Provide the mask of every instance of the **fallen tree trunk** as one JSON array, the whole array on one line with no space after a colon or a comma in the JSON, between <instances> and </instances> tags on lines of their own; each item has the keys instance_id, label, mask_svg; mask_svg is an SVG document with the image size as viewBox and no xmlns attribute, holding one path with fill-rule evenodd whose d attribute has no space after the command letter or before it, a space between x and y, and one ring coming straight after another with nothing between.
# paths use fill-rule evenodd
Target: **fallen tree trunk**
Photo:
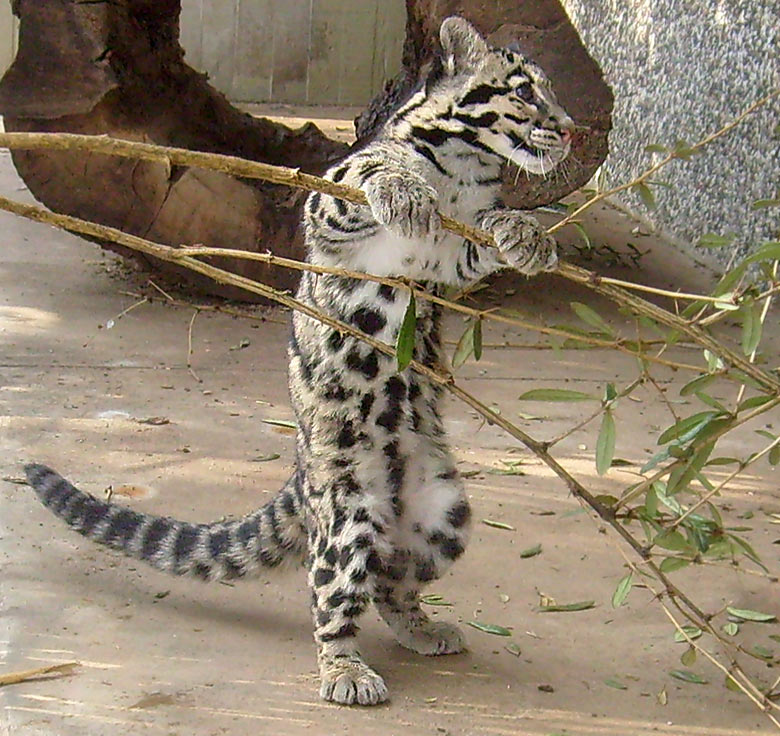
<instances>
[{"instance_id":1,"label":"fallen tree trunk","mask_svg":"<svg viewBox=\"0 0 780 736\"><path fill-rule=\"evenodd\" d=\"M8 131L71 132L112 136L238 156L319 173L348 152L348 145L327 138L313 123L296 130L240 112L184 61L179 39L180 0L132 0L80 3L69 0L14 0L13 9L20 19L19 53L0 84L0 108ZM302 258L303 248L299 220L304 193L286 187L232 177L218 172L92 154L46 151L15 151L14 164L35 197L55 211L88 219L166 244L201 244ZM460 12L498 43L519 39L527 54L539 60L556 82L563 103L586 130L575 142L575 163L566 180L522 177L506 190L509 203L528 208L559 199L585 181L605 157L611 107L610 93L556 0L536 0L526 3L442 2L407 0L408 19L403 72L356 122L359 142L373 135L390 112L411 92L435 50L438 25L444 16ZM110 243L100 244L140 261L153 272L171 276L202 291L229 298L248 299L247 293L205 280L188 270L127 251ZM280 288L292 288L297 274L262 263L226 258L215 265Z\"/></svg>"}]
</instances>

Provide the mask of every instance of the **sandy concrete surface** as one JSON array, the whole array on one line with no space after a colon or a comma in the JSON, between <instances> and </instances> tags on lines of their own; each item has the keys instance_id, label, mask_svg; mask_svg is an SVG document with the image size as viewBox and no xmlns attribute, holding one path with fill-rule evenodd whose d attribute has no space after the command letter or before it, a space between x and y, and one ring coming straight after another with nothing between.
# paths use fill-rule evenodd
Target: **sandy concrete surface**
<instances>
[{"instance_id":1,"label":"sandy concrete surface","mask_svg":"<svg viewBox=\"0 0 780 736\"><path fill-rule=\"evenodd\" d=\"M373 611L366 615L361 638L364 654L388 680L393 700L381 707L348 709L319 702L304 573L295 568L261 581L212 586L171 578L84 541L51 516L20 481L24 461L50 463L86 490L99 495L111 484L116 499L140 510L204 521L245 512L263 503L290 474L293 445L290 430L265 420L289 420L284 351L288 315L276 309L255 311L263 322L204 312L156 301L138 305L139 294L160 296L140 274L129 273L92 243L0 213L0 466L0 673L73 660L82 663L71 674L0 688L0 732L27 736L325 734L535 735L766 734L771 728L750 702L722 687L722 675L703 661L692 667L712 684L686 684L669 677L685 647L673 641L673 629L647 591L635 588L624 607L613 611L610 598L625 569L615 538L587 516L550 471L498 429L484 425L463 405L447 402L447 424L469 486L476 523L471 548L450 574L431 588L452 606L429 608L433 616L510 626L511 639L467 628L469 652L439 659L419 657L398 647ZM591 411L589 405L522 403L516 397L529 388L565 387L600 393L608 380L622 386L636 374L632 359L602 352L514 347L540 342L535 333L488 327L483 359L457 372L464 386L542 439L553 437ZM614 213L603 209L591 221L601 269L627 241L654 252L640 258L641 270L619 265L610 271L663 286L699 289L712 275L640 233ZM727 604L777 612L777 586L758 576L707 567L679 572L676 578L709 611ZM573 323L567 302L585 299L621 326L623 318L555 277L528 281L504 277L488 295L546 320ZM772 570L777 571L776 530L761 511L778 511L776 480L763 462L723 495L733 515L754 510L751 539ZM618 408L618 456L641 462L648 457L657 428L671 423L652 390L641 390ZM635 466L596 476L593 457L597 427L589 426L560 443L557 457L593 490L613 492L630 482ZM576 613L539 613L540 594L564 603L593 599L596 607ZM0 192L30 200L5 154L0 159ZM673 399L686 377L661 369L654 374ZM779 627L752 625L747 642L764 644ZM521 460L524 475L495 475L503 460ZM462 322L450 318L446 336L456 340ZM518 552L538 544L542 554L522 560ZM776 672L757 664L753 671L770 682ZM746 447L728 440L726 452L746 452ZM692 351L679 348L669 354L696 360ZM514 530L487 526L482 519L504 522ZM624 684L624 691L606 684L611 678ZM187 367L190 326L192 371ZM520 655L504 648L513 641Z\"/></svg>"}]
</instances>

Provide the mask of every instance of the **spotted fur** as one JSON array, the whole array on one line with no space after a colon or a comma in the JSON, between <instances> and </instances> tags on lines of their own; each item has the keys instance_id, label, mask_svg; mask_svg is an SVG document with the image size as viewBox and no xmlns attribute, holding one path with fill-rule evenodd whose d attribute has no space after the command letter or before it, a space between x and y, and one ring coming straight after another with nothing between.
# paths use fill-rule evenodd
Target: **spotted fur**
<instances>
[{"instance_id":1,"label":"spotted fur","mask_svg":"<svg viewBox=\"0 0 780 736\"><path fill-rule=\"evenodd\" d=\"M27 466L28 478L43 502L78 532L170 573L212 580L252 576L290 556L306 557L323 698L341 703L376 704L388 698L383 678L364 662L357 647L358 620L372 601L403 646L429 656L461 651L465 642L457 626L430 621L420 606L420 591L464 553L469 536L471 510L446 440L439 408L440 388L411 370L398 373L395 362L361 341L296 312L289 347L289 387L298 425L296 472L280 493L260 510L234 521L198 525L146 515L90 497L44 466ZM500 167L507 158L531 173L546 174L567 156L572 125L537 66L511 49L491 49L473 27L460 18L449 18L441 26L442 53L425 83L387 123L377 139L327 171L326 178L362 189L370 206L361 206L313 192L305 205L306 238L310 262L420 281L434 291L442 285L464 286L498 269L510 267L529 275L555 267L555 245L531 216L499 205ZM300 300L386 343L395 343L408 301L408 293L359 279L303 274L298 292ZM438 306L419 303L414 359L432 368L443 364ZM498 249L477 246L439 228L438 210L493 232Z\"/></svg>"}]
</instances>

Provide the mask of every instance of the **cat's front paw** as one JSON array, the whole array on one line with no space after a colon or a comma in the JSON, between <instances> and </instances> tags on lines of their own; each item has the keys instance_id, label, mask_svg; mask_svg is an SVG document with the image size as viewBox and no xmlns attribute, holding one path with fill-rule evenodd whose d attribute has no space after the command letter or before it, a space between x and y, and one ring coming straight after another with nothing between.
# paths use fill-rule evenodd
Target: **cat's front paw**
<instances>
[{"instance_id":1,"label":"cat's front paw","mask_svg":"<svg viewBox=\"0 0 780 736\"><path fill-rule=\"evenodd\" d=\"M372 176L365 184L364 190L374 218L381 224L393 232L406 238L415 239L425 238L440 227L438 211L438 196L435 190L419 178L392 173Z\"/></svg>"},{"instance_id":2,"label":"cat's front paw","mask_svg":"<svg viewBox=\"0 0 780 736\"><path fill-rule=\"evenodd\" d=\"M480 226L492 234L499 250L509 266L529 276L542 272L554 271L558 263L555 239L547 233L540 223L533 217L517 210L497 210L484 216L480 222Z\"/></svg>"},{"instance_id":3,"label":"cat's front paw","mask_svg":"<svg viewBox=\"0 0 780 736\"><path fill-rule=\"evenodd\" d=\"M321 657L320 664L320 672L321 680L320 695L324 700L345 705L375 705L385 702L389 696L387 687L382 677L357 657L343 656Z\"/></svg>"},{"instance_id":4,"label":"cat's front paw","mask_svg":"<svg viewBox=\"0 0 780 736\"><path fill-rule=\"evenodd\" d=\"M404 647L422 655L436 656L461 653L466 647L466 640L460 628L454 624L446 622L435 622L426 620L417 625L408 627L406 630L396 633L397 641Z\"/></svg>"}]
</instances>

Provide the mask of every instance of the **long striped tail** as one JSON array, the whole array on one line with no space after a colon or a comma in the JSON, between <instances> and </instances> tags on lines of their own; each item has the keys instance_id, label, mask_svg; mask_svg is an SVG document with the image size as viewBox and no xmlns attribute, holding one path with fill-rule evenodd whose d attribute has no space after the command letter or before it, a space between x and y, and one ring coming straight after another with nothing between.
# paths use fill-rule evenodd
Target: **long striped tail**
<instances>
[{"instance_id":1,"label":"long striped tail","mask_svg":"<svg viewBox=\"0 0 780 736\"><path fill-rule=\"evenodd\" d=\"M288 555L303 556L306 544L306 535L299 512L295 474L274 498L261 508L239 519L201 524L195 524L138 512L120 505L100 500L79 490L53 470L43 465L31 464L25 467L28 481L42 502L69 526L88 539L108 546L164 572L212 581L251 577L280 564Z\"/></svg>"}]
</instances>

